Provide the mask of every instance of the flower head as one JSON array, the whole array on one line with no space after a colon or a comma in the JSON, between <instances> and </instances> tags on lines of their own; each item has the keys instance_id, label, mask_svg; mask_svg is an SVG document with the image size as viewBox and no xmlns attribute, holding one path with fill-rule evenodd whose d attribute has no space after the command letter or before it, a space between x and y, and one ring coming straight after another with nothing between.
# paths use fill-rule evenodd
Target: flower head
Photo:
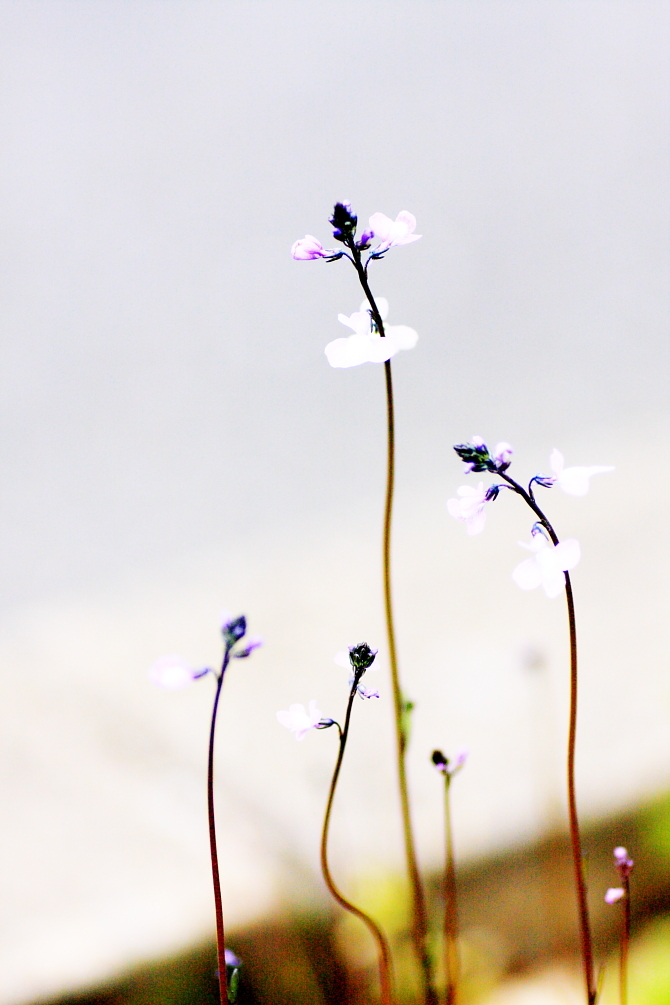
<instances>
[{"instance_id":1,"label":"flower head","mask_svg":"<svg viewBox=\"0 0 670 1005\"><path fill-rule=\"evenodd\" d=\"M601 473L607 473L615 470L613 466L577 466L568 468L564 468L564 459L562 453L554 448L550 458L550 463L556 481L561 489L568 494L575 496L582 496L588 494L589 484L589 479L594 475Z\"/></svg>"},{"instance_id":2,"label":"flower head","mask_svg":"<svg viewBox=\"0 0 670 1005\"><path fill-rule=\"evenodd\" d=\"M580 547L577 539L568 539L554 546L539 530L534 528L530 543L518 542L522 547L533 552L533 556L519 564L513 571L512 576L519 587L525 590L530 590L542 585L548 597L557 597L565 585L564 572L574 568L580 560Z\"/></svg>"},{"instance_id":3,"label":"flower head","mask_svg":"<svg viewBox=\"0 0 670 1005\"><path fill-rule=\"evenodd\" d=\"M609 888L604 895L604 899L607 904L614 904L625 896L625 890L622 888Z\"/></svg>"},{"instance_id":4,"label":"flower head","mask_svg":"<svg viewBox=\"0 0 670 1005\"><path fill-rule=\"evenodd\" d=\"M334 656L334 661L337 665L350 670L349 684L350 688L356 681L356 690L361 698L379 697L379 692L361 685L360 681L364 673L370 669L374 671L379 668L372 665L376 657L378 650L371 648L366 642L349 647L348 651L340 651Z\"/></svg>"},{"instance_id":5,"label":"flower head","mask_svg":"<svg viewBox=\"0 0 670 1005\"><path fill-rule=\"evenodd\" d=\"M150 679L154 684L167 689L180 689L186 687L194 680L205 675L210 671L206 669L194 670L178 655L168 655L160 658L154 663L149 672Z\"/></svg>"},{"instance_id":6,"label":"flower head","mask_svg":"<svg viewBox=\"0 0 670 1005\"><path fill-rule=\"evenodd\" d=\"M335 204L332 217L328 220L333 227L333 237L337 240L344 243L354 238L357 226L357 216L353 213L352 208L350 203L345 201Z\"/></svg>"},{"instance_id":7,"label":"flower head","mask_svg":"<svg viewBox=\"0 0 670 1005\"><path fill-rule=\"evenodd\" d=\"M291 252L292 257L296 260L312 260L327 257L328 254L319 241L313 235L306 235L303 239L299 239L292 245Z\"/></svg>"},{"instance_id":8,"label":"flower head","mask_svg":"<svg viewBox=\"0 0 670 1005\"><path fill-rule=\"evenodd\" d=\"M466 464L466 472L479 472L502 473L510 466L513 450L510 444L504 441L497 444L492 454L483 439L474 435L469 443L455 445L454 449L457 454Z\"/></svg>"},{"instance_id":9,"label":"flower head","mask_svg":"<svg viewBox=\"0 0 670 1005\"><path fill-rule=\"evenodd\" d=\"M418 339L417 332L406 326L384 326L385 335L381 336L376 328L368 305L364 302L358 311L349 316L338 314L338 321L353 330L354 334L330 342L324 350L331 366L338 368L347 368L367 362L383 362L391 358L398 350L414 348ZM383 322L388 314L388 302L383 298L377 298L377 306Z\"/></svg>"},{"instance_id":10,"label":"flower head","mask_svg":"<svg viewBox=\"0 0 670 1005\"><path fill-rule=\"evenodd\" d=\"M615 866L622 879L627 879L630 875L634 866L634 861L629 857L626 847L619 846L615 848L613 853L615 862Z\"/></svg>"},{"instance_id":11,"label":"flower head","mask_svg":"<svg viewBox=\"0 0 670 1005\"><path fill-rule=\"evenodd\" d=\"M409 211L401 211L394 221L380 212L372 215L369 220L369 228L380 241L380 243L375 250L375 254L380 254L394 247L404 245L420 239L421 235L415 235L416 219Z\"/></svg>"},{"instance_id":12,"label":"flower head","mask_svg":"<svg viewBox=\"0 0 670 1005\"><path fill-rule=\"evenodd\" d=\"M439 750L435 750L432 755L432 761L437 770L451 778L462 768L466 761L468 756L468 750L463 750L459 751L454 761L450 764L449 759Z\"/></svg>"},{"instance_id":13,"label":"flower head","mask_svg":"<svg viewBox=\"0 0 670 1005\"><path fill-rule=\"evenodd\" d=\"M484 483L480 482L477 488L470 486L461 486L457 491L460 498L450 498L447 502L448 511L456 520L466 523L468 535L475 535L483 531L486 517L485 506L490 497L488 490L484 490Z\"/></svg>"},{"instance_id":14,"label":"flower head","mask_svg":"<svg viewBox=\"0 0 670 1005\"><path fill-rule=\"evenodd\" d=\"M322 719L322 714L318 709L315 700L311 700L307 712L303 705L298 703L292 704L287 711L277 711L277 720L284 726L296 734L296 740L302 740L309 731L318 727Z\"/></svg>"}]
</instances>

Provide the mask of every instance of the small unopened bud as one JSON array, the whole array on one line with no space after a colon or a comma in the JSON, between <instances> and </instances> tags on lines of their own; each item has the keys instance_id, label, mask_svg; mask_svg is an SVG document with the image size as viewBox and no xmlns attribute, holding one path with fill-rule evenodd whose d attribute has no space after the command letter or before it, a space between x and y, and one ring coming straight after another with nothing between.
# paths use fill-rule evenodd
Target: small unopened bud
<instances>
[{"instance_id":1,"label":"small unopened bud","mask_svg":"<svg viewBox=\"0 0 670 1005\"><path fill-rule=\"evenodd\" d=\"M328 220L333 227L333 237L337 240L344 243L349 239L353 239L356 231L357 223L357 217L352 211L350 203L346 202L335 203L332 217Z\"/></svg>"},{"instance_id":2,"label":"small unopened bud","mask_svg":"<svg viewBox=\"0 0 670 1005\"><path fill-rule=\"evenodd\" d=\"M349 648L349 658L351 665L355 672L364 671L370 667L374 661L377 654L377 650L372 650L370 646L366 643L362 643Z\"/></svg>"},{"instance_id":3,"label":"small unopened bud","mask_svg":"<svg viewBox=\"0 0 670 1005\"><path fill-rule=\"evenodd\" d=\"M448 765L448 760L440 750L435 750L432 754L431 758L433 763L438 770L444 773L447 771Z\"/></svg>"},{"instance_id":4,"label":"small unopened bud","mask_svg":"<svg viewBox=\"0 0 670 1005\"><path fill-rule=\"evenodd\" d=\"M246 619L244 614L223 624L222 629L222 633L228 646L232 646L246 634Z\"/></svg>"},{"instance_id":5,"label":"small unopened bud","mask_svg":"<svg viewBox=\"0 0 670 1005\"><path fill-rule=\"evenodd\" d=\"M625 890L622 888L609 888L604 895L604 899L607 904L613 904L623 898L625 894Z\"/></svg>"}]
</instances>

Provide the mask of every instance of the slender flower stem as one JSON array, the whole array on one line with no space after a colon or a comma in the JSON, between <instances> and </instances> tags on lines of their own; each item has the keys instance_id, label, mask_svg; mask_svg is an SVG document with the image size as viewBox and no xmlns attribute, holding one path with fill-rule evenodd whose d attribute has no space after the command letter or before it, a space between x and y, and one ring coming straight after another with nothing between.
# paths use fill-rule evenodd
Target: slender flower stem
<instances>
[{"instance_id":1,"label":"slender flower stem","mask_svg":"<svg viewBox=\"0 0 670 1005\"><path fill-rule=\"evenodd\" d=\"M225 954L224 921L219 872L215 820L214 797L214 747L216 722L219 702L225 671L228 665L230 656L228 646L226 648L221 671L218 677L212 713L209 740L207 792L208 796L208 820L216 921L218 974L219 982L219 997L220 1005L228 1005L227 973Z\"/></svg>"},{"instance_id":2,"label":"slender flower stem","mask_svg":"<svg viewBox=\"0 0 670 1005\"><path fill-rule=\"evenodd\" d=\"M630 882L628 876L624 876L622 880L624 890L622 930L620 948L620 965L619 974L620 996L620 1005L627 1005L627 992L628 982L627 978L628 966L628 956L630 939L631 917L630 894Z\"/></svg>"},{"instance_id":3,"label":"slender flower stem","mask_svg":"<svg viewBox=\"0 0 670 1005\"><path fill-rule=\"evenodd\" d=\"M575 787L575 763L578 693L577 639L574 601L569 573L565 570L565 590L568 614L570 649L570 699L567 762L567 777L569 825L580 932L581 952L588 1005L596 1005L597 991L594 976L593 949L589 918ZM520 494L539 519L554 545L559 544L559 539L548 519L537 504L531 492L527 491L504 472L497 472L513 490Z\"/></svg>"},{"instance_id":4,"label":"slender flower stem","mask_svg":"<svg viewBox=\"0 0 670 1005\"><path fill-rule=\"evenodd\" d=\"M379 968L381 1005L393 1005L392 982L392 966L389 945L381 929L372 918L345 898L334 883L327 859L327 848L329 827L334 797L346 746L353 703L360 678L360 674L354 677L347 708L344 729L340 731L338 755L331 782L323 825L320 854L322 872L327 886L334 899L346 910L361 920L371 933L377 945Z\"/></svg>"},{"instance_id":5,"label":"slender flower stem","mask_svg":"<svg viewBox=\"0 0 670 1005\"><path fill-rule=\"evenodd\" d=\"M445 770L445 794L444 798L445 814L445 899L444 932L445 986L445 1005L456 1005L458 996L459 971L458 942L458 919L456 882L451 819L450 796L451 775Z\"/></svg>"},{"instance_id":6,"label":"slender flower stem","mask_svg":"<svg viewBox=\"0 0 670 1005\"><path fill-rule=\"evenodd\" d=\"M383 539L383 581L385 614L394 707L397 770L406 861L413 901L413 940L422 975L423 995L426 1005L437 1005L437 998L433 985L431 963L427 947L428 920L425 896L420 876L412 829L405 761L407 739L404 726L404 702L399 678L391 588L391 534L395 473L395 436L394 403L391 364L388 360L384 362L387 410L387 477L384 512ZM353 243L351 249L359 280L369 303L373 320L381 337L385 337L383 321L368 282L366 267L362 265L360 252Z\"/></svg>"}]
</instances>

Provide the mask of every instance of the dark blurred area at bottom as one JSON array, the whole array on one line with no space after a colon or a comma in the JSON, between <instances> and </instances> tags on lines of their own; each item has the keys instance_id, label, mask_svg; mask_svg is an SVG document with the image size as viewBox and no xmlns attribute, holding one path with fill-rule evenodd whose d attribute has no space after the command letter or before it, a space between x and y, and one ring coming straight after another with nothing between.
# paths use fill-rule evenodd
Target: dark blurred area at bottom
<instances>
[{"instance_id":1,"label":"dark blurred area at bottom","mask_svg":"<svg viewBox=\"0 0 670 1005\"><path fill-rule=\"evenodd\" d=\"M475 1002L505 978L527 974L556 961L576 962L577 928L569 844L566 835L557 835L459 868L458 877L460 927L464 943L475 948L463 955L463 1002ZM230 945L243 961L238 1005L359 1005L374 1000L374 961L348 949L343 933L341 911L315 915L281 916L230 934ZM651 919L670 914L670 796L665 796L636 810L583 828L583 842L596 960L604 960L616 950L620 928L620 911L602 901L606 887L619 885L611 854L614 846L625 845L636 862L631 889L633 936ZM51 999L50 1005L217 1005L216 952L213 942L169 958L147 963L104 987ZM379 919L391 936L397 965L398 1004L413 1001L413 974L404 974L410 954L404 919L386 904ZM440 877L432 876L427 883L436 954L440 945L439 925L443 905ZM349 940L359 938L354 928Z\"/></svg>"}]
</instances>

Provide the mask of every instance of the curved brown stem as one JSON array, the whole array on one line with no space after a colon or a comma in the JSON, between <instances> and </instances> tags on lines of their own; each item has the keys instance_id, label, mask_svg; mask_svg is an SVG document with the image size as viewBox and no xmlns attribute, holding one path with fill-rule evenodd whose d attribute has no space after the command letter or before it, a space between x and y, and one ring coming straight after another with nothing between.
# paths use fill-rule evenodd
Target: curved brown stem
<instances>
[{"instance_id":1,"label":"curved brown stem","mask_svg":"<svg viewBox=\"0 0 670 1005\"><path fill-rule=\"evenodd\" d=\"M220 1005L228 1005L227 974L225 955L225 939L223 910L220 883L216 835L214 799L214 746L216 721L219 701L224 675L229 659L229 653L226 651L221 672L218 676L211 721L209 738L207 792L208 798L208 822L216 923L218 976L219 982L219 995Z\"/></svg>"},{"instance_id":2,"label":"curved brown stem","mask_svg":"<svg viewBox=\"0 0 670 1005\"><path fill-rule=\"evenodd\" d=\"M580 934L581 952L588 1005L596 1005L597 989L594 978L593 950L588 909L576 796L575 779L575 762L578 696L577 640L574 601L569 573L565 570L565 590L568 614L570 655L570 701L567 758L567 781L569 826ZM559 539L553 527L532 496L518 483L504 472L497 471L498 475L503 478L512 489L520 495L538 517L554 545L559 544Z\"/></svg>"},{"instance_id":3,"label":"curved brown stem","mask_svg":"<svg viewBox=\"0 0 670 1005\"><path fill-rule=\"evenodd\" d=\"M320 857L323 876L330 893L340 906L361 920L369 930L377 945L378 953L381 1000L382 1005L393 1005L392 984L392 965L389 944L377 923L363 911L345 898L336 886L329 868L327 856L327 846L330 821L335 792L344 755L348 733L353 702L356 692L359 677L355 677L349 698L344 728L340 734L338 755L331 782L325 814L321 838Z\"/></svg>"},{"instance_id":4,"label":"curved brown stem","mask_svg":"<svg viewBox=\"0 0 670 1005\"><path fill-rule=\"evenodd\" d=\"M575 785L575 763L578 687L576 627L574 603L569 572L565 571L565 588L568 614L570 641L570 699L567 770L569 824L580 931L581 949L588 1005L595 1005L597 991L594 980L593 952L590 928L577 807Z\"/></svg>"}]
</instances>

